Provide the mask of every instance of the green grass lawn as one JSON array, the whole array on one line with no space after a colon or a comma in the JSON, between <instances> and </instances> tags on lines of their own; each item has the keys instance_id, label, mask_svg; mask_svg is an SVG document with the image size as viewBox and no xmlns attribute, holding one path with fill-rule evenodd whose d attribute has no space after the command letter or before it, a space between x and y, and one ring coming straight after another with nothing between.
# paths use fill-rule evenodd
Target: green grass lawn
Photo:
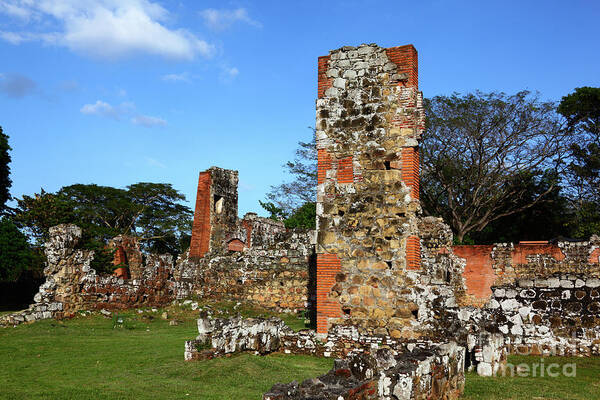
<instances>
[{"instance_id":1,"label":"green grass lawn","mask_svg":"<svg viewBox=\"0 0 600 400\"><path fill-rule=\"evenodd\" d=\"M530 369L536 364L536 376L521 377L516 375L512 378L509 374L503 377L481 377L472 372L467 374L465 390L463 398L469 400L519 399L528 400L558 400L567 399L596 400L600 399L600 357L587 358L583 357L547 357L542 360L546 376L548 365L556 363L559 368L551 367L550 372L560 371L559 377L540 377L539 369L542 364L540 357L528 356L510 356L508 362L513 365L527 364ZM564 364L576 364L575 376L566 376L562 374ZM572 370L568 367L565 372L570 375Z\"/></svg>"},{"instance_id":2,"label":"green grass lawn","mask_svg":"<svg viewBox=\"0 0 600 400\"><path fill-rule=\"evenodd\" d=\"M180 325L172 326L160 317L162 310L140 314L134 311L120 314L123 322L115 328L115 320L97 315L77 318L63 322L48 320L11 328L0 329L0 399L249 399L257 399L275 383L301 380L323 374L331 368L332 360L306 356L272 355L264 357L247 354L207 361L183 362L184 341L195 337L197 333L195 322L197 313L185 308L169 307L169 318L181 321ZM563 399L600 399L600 358L544 358L545 366L554 363L577 363L576 377L512 377L482 378L472 373L468 374L464 398L469 400L508 399L538 400ZM508 360L513 364L541 362L539 357L512 357ZM251 316L261 314L261 310L244 309L243 314ZM226 304L219 308L218 314L228 314L231 307ZM287 315L286 319L301 328L302 321Z\"/></svg>"},{"instance_id":3,"label":"green grass lawn","mask_svg":"<svg viewBox=\"0 0 600 400\"><path fill-rule=\"evenodd\" d=\"M274 383L305 379L325 373L332 367L332 360L306 356L274 355L264 357L247 354L206 361L187 362L183 360L184 342L197 336L194 313L182 311L176 317L183 322L177 326L169 326L168 321L162 320L159 312L140 315L134 312L124 314L123 327L113 329L113 320L98 316L79 317L65 322L47 320L11 328L0 328L0 399L251 399L259 399Z\"/></svg>"}]
</instances>

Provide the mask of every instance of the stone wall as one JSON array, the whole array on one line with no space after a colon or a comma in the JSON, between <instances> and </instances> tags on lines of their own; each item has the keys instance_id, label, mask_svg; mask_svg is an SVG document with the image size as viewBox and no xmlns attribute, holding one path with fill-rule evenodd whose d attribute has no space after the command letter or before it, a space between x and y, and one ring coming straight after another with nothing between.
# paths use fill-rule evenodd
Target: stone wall
<instances>
[{"instance_id":1,"label":"stone wall","mask_svg":"<svg viewBox=\"0 0 600 400\"><path fill-rule=\"evenodd\" d=\"M109 247L115 248L119 265L127 265L131 271L131 279L110 275L101 275L90 267L94 254L90 251L77 249L82 232L79 227L72 225L60 225L50 229L50 239L45 246L47 261L45 271L46 281L41 285L32 305L24 312L2 317L0 325L13 325L38 319L70 317L80 310L108 310L165 305L175 299L196 296L206 299L250 302L276 311L297 311L305 309L314 303L315 282L314 269L314 234L306 231L282 231L279 223L249 214L242 222L247 223L252 229L244 232L245 240L258 244L251 248L244 247L241 251L233 251L220 246L207 257L201 259L188 257L187 253L174 262L172 255L142 254L133 238L121 236L112 240Z\"/></svg>"},{"instance_id":2,"label":"stone wall","mask_svg":"<svg viewBox=\"0 0 600 400\"><path fill-rule=\"evenodd\" d=\"M592 237L588 242L558 242L553 244L540 242L523 242L519 244L498 244L486 246L454 246L453 253L464 261L466 265L464 272L465 294L462 298L460 311L464 324L473 332L499 333L510 352L553 355L597 355L600 351L600 267L598 260L600 241L599 237Z\"/></svg>"},{"instance_id":3,"label":"stone wall","mask_svg":"<svg viewBox=\"0 0 600 400\"><path fill-rule=\"evenodd\" d=\"M240 318L224 319L200 318L198 322L199 335L196 340L185 342L185 360L204 359L241 352L253 352L257 354L265 354L276 352L341 357L335 361L333 369L326 375L306 380L301 384L296 383L275 385L263 398L270 399L457 399L464 387L464 369L465 353L463 348L453 343L441 345L421 343L404 344L404 347L379 342L380 338L372 338L359 347L354 343L348 347L349 342L359 340L359 335L356 329L338 326L331 329L328 342L321 342L313 331L307 330L295 332L278 319L244 319Z\"/></svg>"},{"instance_id":4,"label":"stone wall","mask_svg":"<svg viewBox=\"0 0 600 400\"><path fill-rule=\"evenodd\" d=\"M326 374L316 378L308 379L301 383L279 384L274 385L269 392L263 395L263 400L307 400L314 399L339 400L367 400L371 399L390 400L426 399L431 400L441 399L448 400L459 399L464 387L464 349L452 343L437 347L416 349L410 352L397 354L388 349L382 349L372 354L366 353L357 353L345 359L335 360L333 369Z\"/></svg>"},{"instance_id":5,"label":"stone wall","mask_svg":"<svg viewBox=\"0 0 600 400\"><path fill-rule=\"evenodd\" d=\"M492 294L492 287L511 283L523 278L532 278L548 276L558 273L569 273L580 274L591 277L600 277L600 238L594 235L589 241L579 242L520 242L519 244L501 243L490 245L469 245L453 246L453 252L459 257L464 259L466 263L464 274L466 290L472 304L481 306L489 300Z\"/></svg>"},{"instance_id":6,"label":"stone wall","mask_svg":"<svg viewBox=\"0 0 600 400\"><path fill-rule=\"evenodd\" d=\"M273 222L254 216L243 220L251 223L252 231L251 239L252 247L237 251L224 250L208 253L203 259L194 259L185 255L178 260L174 276L177 287L177 296L181 298L196 296L207 299L248 302L279 311L298 311L310 307L314 302L315 283L314 268L314 233L309 231L273 232Z\"/></svg>"},{"instance_id":7,"label":"stone wall","mask_svg":"<svg viewBox=\"0 0 600 400\"><path fill-rule=\"evenodd\" d=\"M44 272L46 280L40 287L34 298L35 303L23 312L5 316L0 321L0 325L12 325L42 319L55 318L59 319L73 316L79 310L120 309L143 306L159 306L168 303L174 297L170 280L173 268L172 255L150 255L140 264L135 264L138 268L140 278L127 280L109 275L99 275L90 265L94 255L92 251L77 249L82 233L82 229L74 225L60 225L50 228L50 240L44 245L47 262Z\"/></svg>"}]
</instances>

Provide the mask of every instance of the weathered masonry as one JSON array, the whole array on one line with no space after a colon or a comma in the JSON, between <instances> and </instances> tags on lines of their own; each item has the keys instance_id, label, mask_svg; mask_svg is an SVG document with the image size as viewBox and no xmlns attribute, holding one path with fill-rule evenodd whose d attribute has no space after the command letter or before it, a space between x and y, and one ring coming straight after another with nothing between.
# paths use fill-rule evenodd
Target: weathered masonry
<instances>
[{"instance_id":1,"label":"weathered masonry","mask_svg":"<svg viewBox=\"0 0 600 400\"><path fill-rule=\"evenodd\" d=\"M419 158L418 145L424 126L422 96L418 89L418 53L412 45L384 49L374 45L363 45L357 48L344 47L319 58L317 116L318 181L317 198L318 237L317 244L317 332L326 333L331 324L342 322L356 325L371 333L410 337L413 333L407 319L413 319L418 307L407 292L409 271L420 271L420 245L417 220L419 209Z\"/></svg>"}]
</instances>

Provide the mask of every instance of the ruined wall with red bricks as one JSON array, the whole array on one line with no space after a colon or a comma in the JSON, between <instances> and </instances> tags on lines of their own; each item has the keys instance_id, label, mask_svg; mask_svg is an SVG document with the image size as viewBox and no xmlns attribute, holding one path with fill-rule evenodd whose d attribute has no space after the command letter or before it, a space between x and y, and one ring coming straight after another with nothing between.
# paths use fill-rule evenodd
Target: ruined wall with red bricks
<instances>
[{"instance_id":1,"label":"ruined wall with red bricks","mask_svg":"<svg viewBox=\"0 0 600 400\"><path fill-rule=\"evenodd\" d=\"M253 213L248 213L240 220L237 215L238 209L238 172L214 167L200 174L192 241L189 252L180 257L174 271L174 292L178 298L197 296L208 299L250 302L270 309L298 311L307 308L315 301L313 258L314 250L313 233L297 230L288 231L282 222L260 217Z\"/></svg>"},{"instance_id":2,"label":"ruined wall with red bricks","mask_svg":"<svg viewBox=\"0 0 600 400\"><path fill-rule=\"evenodd\" d=\"M418 68L417 53L412 45L384 49L372 44L355 47L344 47L319 58L316 136L318 155L317 218L317 330L324 334L332 324L356 325L364 334L378 334L409 338L419 336L417 316L419 305L412 283L421 272L421 256L417 217L420 207L418 199L418 144L424 125L421 94L418 90Z\"/></svg>"},{"instance_id":3,"label":"ruined wall with red bricks","mask_svg":"<svg viewBox=\"0 0 600 400\"><path fill-rule=\"evenodd\" d=\"M469 298L469 304L481 306L490 300L495 286L512 284L520 279L533 279L537 277L546 277L555 274L582 274L593 277L598 268L600 249L600 242L594 236L590 241L582 242L522 242L518 244L504 243L489 245L463 245L453 246L453 251L455 255L465 260L466 265L463 274L465 282L466 292Z\"/></svg>"}]
</instances>

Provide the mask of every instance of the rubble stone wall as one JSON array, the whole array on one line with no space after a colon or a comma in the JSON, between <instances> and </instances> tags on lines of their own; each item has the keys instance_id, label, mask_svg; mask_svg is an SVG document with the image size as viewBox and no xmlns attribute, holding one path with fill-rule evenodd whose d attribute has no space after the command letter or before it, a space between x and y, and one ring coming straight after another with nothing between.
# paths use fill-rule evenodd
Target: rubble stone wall
<instances>
[{"instance_id":1,"label":"rubble stone wall","mask_svg":"<svg viewBox=\"0 0 600 400\"><path fill-rule=\"evenodd\" d=\"M342 47L319 59L319 92L316 127L318 159L317 214L317 331L324 334L335 324L355 325L367 333L409 338L421 335L415 282L421 277L421 269L417 217L420 207L418 200L418 143L424 124L422 97L417 84L417 53L412 45L388 49L372 45L362 45L358 47Z\"/></svg>"},{"instance_id":2,"label":"rubble stone wall","mask_svg":"<svg viewBox=\"0 0 600 400\"><path fill-rule=\"evenodd\" d=\"M419 399L438 400L436 399L454 400L459 398L464 388L464 349L453 342L445 345L429 348L417 348L412 351L398 354L388 349L382 349L374 353L357 353L345 359L336 359L333 368L326 374L316 378L308 379L301 383L275 384L269 392L263 395L263 400L308 400L312 399L339 400L387 400L396 399L400 400Z\"/></svg>"},{"instance_id":3,"label":"rubble stone wall","mask_svg":"<svg viewBox=\"0 0 600 400\"><path fill-rule=\"evenodd\" d=\"M294 332L279 319L244 319L240 318L224 319L200 318L198 322L199 335L195 340L186 342L185 360L204 359L241 352L253 352L259 354L278 352L340 357L334 361L334 367L328 374L307 380L302 383L276 384L262 399L457 399L463 390L465 353L464 348L453 343L439 345L428 343L406 343L401 347L379 342L380 338L373 337L371 342L366 341L362 347L344 345L344 340L358 340L359 334L355 328L338 326L331 329L328 342L321 342L313 330ZM340 340L330 340L336 335Z\"/></svg>"},{"instance_id":4,"label":"rubble stone wall","mask_svg":"<svg viewBox=\"0 0 600 400\"><path fill-rule=\"evenodd\" d=\"M459 257L464 259L466 263L464 274L467 293L471 298L473 305L482 305L491 298L493 286L509 284L520 279L543 277L563 273L580 274L591 277L600 277L600 237L594 236L589 241L579 242L559 242L551 244L546 242L522 242L518 244L506 243L501 243L490 245L469 245L453 246L453 252Z\"/></svg>"},{"instance_id":5,"label":"rubble stone wall","mask_svg":"<svg viewBox=\"0 0 600 400\"><path fill-rule=\"evenodd\" d=\"M1 317L0 325L12 325L40 319L69 317L79 310L108 310L165 305L177 298L196 296L207 299L252 302L263 307L280 311L301 311L314 303L315 281L314 268L314 234L306 231L281 232L279 223L251 215L244 220L253 228L250 240L263 245L235 251L220 248L208 257L200 259L183 256L175 264L171 255L142 254L134 239L126 237L118 237L112 240L110 246L119 250L119 263L131 261L132 279L98 273L90 267L94 254L90 251L77 249L82 232L76 225L60 225L50 229L50 239L45 246L47 261L45 271L46 281L41 285L32 305L26 311Z\"/></svg>"},{"instance_id":6,"label":"rubble stone wall","mask_svg":"<svg viewBox=\"0 0 600 400\"><path fill-rule=\"evenodd\" d=\"M196 296L207 299L224 300L233 300L243 302L251 302L264 307L281 311L295 311L304 310L314 303L315 279L314 232L307 231L273 232L271 222L261 223L261 218L244 219L252 223L252 247L246 248L241 252L227 251L212 253L201 259L194 259L185 256L178 260L175 275L178 298Z\"/></svg>"},{"instance_id":7,"label":"rubble stone wall","mask_svg":"<svg viewBox=\"0 0 600 400\"><path fill-rule=\"evenodd\" d=\"M171 255L150 255L139 268L140 274L139 279L126 280L110 275L100 276L90 266L94 255L92 251L77 249L82 233L82 229L74 225L58 225L50 229L50 239L45 245L47 264L44 273L47 279L40 287L34 298L35 303L23 312L5 316L0 321L0 325L12 325L41 319L69 317L80 310L119 309L141 306L157 306L165 304L172 299L169 281L169 277L172 273L173 264Z\"/></svg>"}]
</instances>

